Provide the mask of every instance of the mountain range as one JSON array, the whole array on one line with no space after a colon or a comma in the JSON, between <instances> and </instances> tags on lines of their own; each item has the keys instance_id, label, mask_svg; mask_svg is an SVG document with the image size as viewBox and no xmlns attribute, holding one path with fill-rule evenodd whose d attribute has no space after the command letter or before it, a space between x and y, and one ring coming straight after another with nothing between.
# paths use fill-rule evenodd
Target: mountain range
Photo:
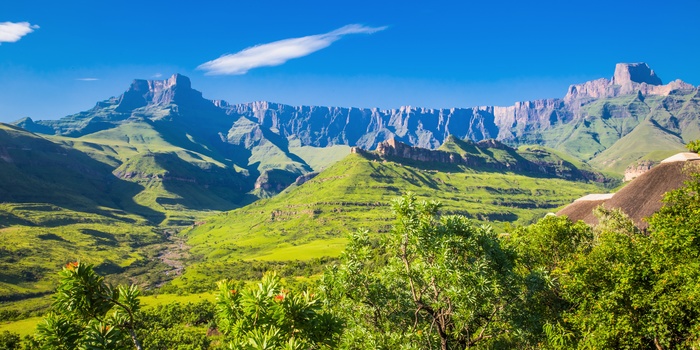
<instances>
[{"instance_id":1,"label":"mountain range","mask_svg":"<svg viewBox=\"0 0 700 350\"><path fill-rule=\"evenodd\" d=\"M448 213L457 213L502 227L507 223L526 224L582 195L614 187L629 166L633 173L685 148L684 144L700 137L700 89L679 80L666 84L645 64L617 64L613 77L571 86L563 98L519 102L509 107L489 106L443 109L404 107L391 110L283 105L269 102L238 104L206 99L179 73L165 80L135 80L123 94L97 103L92 109L55 120L23 119L0 128L0 232L6 244L0 247L0 299L48 292L48 271L62 264L71 251L109 273L150 270L160 273L171 268L157 258L166 250L167 238L175 231L189 226L183 237L191 247L192 260L180 282L193 286L211 280L213 267L223 275L234 266L249 269L257 261L311 259L337 255L345 243L344 234L361 227L386 230L388 200L407 191L442 200Z\"/></svg>"},{"instance_id":2,"label":"mountain range","mask_svg":"<svg viewBox=\"0 0 700 350\"><path fill-rule=\"evenodd\" d=\"M225 101L204 99L201 93L191 88L190 79L177 74L164 81L135 80L124 94L98 103L90 110L56 120L34 121L27 118L14 123L29 131L77 138L135 122L147 123L170 134L172 143L182 143L201 153L221 156L226 159L257 174L270 169L281 168L290 174L303 174L314 169L303 158L288 149L292 143L301 147L355 146L373 150L379 143L392 138L413 146L437 149L449 135L476 141L496 139L510 145L537 144L560 149L601 169L621 173L629 164L645 157L650 151L681 150L684 143L700 137L700 89L677 79L663 86L661 79L645 63L617 64L613 76L570 86L564 97L521 102L506 107L480 106L469 108L430 109L406 106L390 110L310 106L292 106L263 101L241 104L230 104ZM268 164L255 155L271 151L280 156L279 162ZM634 151L640 138L648 141L647 150ZM669 154L651 155L656 161ZM259 146L265 150L252 150Z\"/></svg>"}]
</instances>

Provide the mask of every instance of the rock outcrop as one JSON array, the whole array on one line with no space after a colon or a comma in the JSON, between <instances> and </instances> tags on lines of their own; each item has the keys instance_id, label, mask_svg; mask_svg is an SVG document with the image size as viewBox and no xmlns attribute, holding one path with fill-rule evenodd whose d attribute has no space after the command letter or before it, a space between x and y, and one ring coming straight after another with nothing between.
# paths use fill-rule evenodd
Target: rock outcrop
<instances>
[{"instance_id":1,"label":"rock outcrop","mask_svg":"<svg viewBox=\"0 0 700 350\"><path fill-rule=\"evenodd\" d=\"M189 78L179 74L175 74L166 80L134 80L129 88L118 100L116 111L121 112L126 112L149 105L165 105L175 103L185 102L188 100L195 100L202 99L202 93L191 88L191 83Z\"/></svg>"},{"instance_id":2,"label":"rock outcrop","mask_svg":"<svg viewBox=\"0 0 700 350\"><path fill-rule=\"evenodd\" d=\"M539 176L556 177L572 180L579 180L603 182L607 180L604 176L597 172L578 169L573 165L563 160L548 162L541 159L531 159L523 157L514 149L496 140L483 140L476 143L466 140L460 140L451 135L446 142L451 143L450 151L442 150L434 150L411 146L393 139L379 143L375 151L371 152L355 147L350 152L362 154L367 157L375 157L382 159L403 162L407 160L432 164L438 164L459 165L487 171L510 171L518 173L527 173Z\"/></svg>"},{"instance_id":3,"label":"rock outcrop","mask_svg":"<svg viewBox=\"0 0 700 350\"><path fill-rule=\"evenodd\" d=\"M565 97L518 102L510 106L479 106L466 108L433 109L408 106L393 109L325 107L319 106L292 106L262 101L232 105L224 100L205 100L199 91L192 89L189 79L177 74L165 80L135 80L123 95L100 102L92 109L57 120L37 121L26 119L16 123L29 131L77 137L118 126L131 120L140 120L150 123L159 122L156 128L164 128L163 134L172 135L176 132L180 141L198 144L201 152L221 155L221 160L234 159L244 167L266 159L262 155L250 162L252 148L274 147L300 169L305 167L288 151L288 140L294 138L303 146L324 147L334 145L356 146L370 150L391 139L416 147L434 149L440 147L450 135L475 141L496 139L509 145L537 144L556 148L581 159L590 159L601 154L645 121L658 126L659 134L667 133L680 144L696 137L700 106L700 89L679 80L663 85L659 77L645 63L617 64L614 76L610 79L600 79L570 86ZM663 100L656 98L648 99L652 95L666 96ZM624 95L630 99L608 99ZM597 105L593 102L608 98ZM252 172L268 170L261 168Z\"/></svg>"},{"instance_id":4,"label":"rock outcrop","mask_svg":"<svg viewBox=\"0 0 700 350\"><path fill-rule=\"evenodd\" d=\"M614 97L631 94L638 92L643 96L652 95L667 95L676 90L687 91L695 90L695 87L680 80L671 81L669 84L663 85L662 81L650 67L645 63L617 63L614 75L611 80L603 78L579 84L575 84L570 86L564 100L569 106L576 107L593 99Z\"/></svg>"},{"instance_id":5,"label":"rock outcrop","mask_svg":"<svg viewBox=\"0 0 700 350\"><path fill-rule=\"evenodd\" d=\"M297 177L294 183L295 185L299 186L312 179L318 175L320 173L316 172L311 172Z\"/></svg>"},{"instance_id":6,"label":"rock outcrop","mask_svg":"<svg viewBox=\"0 0 700 350\"><path fill-rule=\"evenodd\" d=\"M417 147L413 147L403 143L398 142L394 139L389 139L389 140L382 142L377 145L376 152L381 158L399 158L423 162L450 164L466 164L466 160L458 154L439 150L434 150Z\"/></svg>"},{"instance_id":7,"label":"rock outcrop","mask_svg":"<svg viewBox=\"0 0 700 350\"><path fill-rule=\"evenodd\" d=\"M624 177L623 179L625 182L630 181L636 178L650 170L657 163L649 160L642 160L644 161L639 161L635 163L628 166L624 173Z\"/></svg>"},{"instance_id":8,"label":"rock outcrop","mask_svg":"<svg viewBox=\"0 0 700 350\"><path fill-rule=\"evenodd\" d=\"M634 83L645 83L649 85L662 85L662 81L646 63L618 63L616 66L614 75L612 81L613 84L622 86Z\"/></svg>"}]
</instances>

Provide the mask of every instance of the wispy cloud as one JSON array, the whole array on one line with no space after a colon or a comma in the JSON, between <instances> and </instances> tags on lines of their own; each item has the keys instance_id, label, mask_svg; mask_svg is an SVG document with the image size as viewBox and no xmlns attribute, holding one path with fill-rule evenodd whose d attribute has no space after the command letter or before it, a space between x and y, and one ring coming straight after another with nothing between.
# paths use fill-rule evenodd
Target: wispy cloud
<instances>
[{"instance_id":1,"label":"wispy cloud","mask_svg":"<svg viewBox=\"0 0 700 350\"><path fill-rule=\"evenodd\" d=\"M161 73L157 73L153 75L152 74L152 78L160 78L164 75Z\"/></svg>"},{"instance_id":2,"label":"wispy cloud","mask_svg":"<svg viewBox=\"0 0 700 350\"><path fill-rule=\"evenodd\" d=\"M30 33L39 28L39 25L33 25L28 22L0 22L0 44L4 42L15 42L19 41L22 37Z\"/></svg>"},{"instance_id":3,"label":"wispy cloud","mask_svg":"<svg viewBox=\"0 0 700 350\"><path fill-rule=\"evenodd\" d=\"M350 34L370 34L384 30L388 27L370 27L358 24L351 24L327 33L287 39L265 44L257 45L243 50L234 54L226 54L214 60L202 64L196 68L205 71L207 75L242 75L254 68L266 66L277 66L283 64L291 59L303 57L327 47L344 36Z\"/></svg>"},{"instance_id":4,"label":"wispy cloud","mask_svg":"<svg viewBox=\"0 0 700 350\"><path fill-rule=\"evenodd\" d=\"M90 77L86 78L78 78L75 80L82 81L97 81L100 79L98 78L93 78Z\"/></svg>"}]
</instances>

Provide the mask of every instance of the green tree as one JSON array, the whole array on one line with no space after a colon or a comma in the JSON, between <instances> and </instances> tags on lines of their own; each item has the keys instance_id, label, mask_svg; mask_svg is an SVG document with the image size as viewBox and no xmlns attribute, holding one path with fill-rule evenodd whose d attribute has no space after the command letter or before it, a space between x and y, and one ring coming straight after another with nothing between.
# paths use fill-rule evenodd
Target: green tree
<instances>
[{"instance_id":1,"label":"green tree","mask_svg":"<svg viewBox=\"0 0 700 350\"><path fill-rule=\"evenodd\" d=\"M421 348L462 349L467 347L497 343L509 329L508 316L518 294L517 276L513 272L513 255L501 246L498 237L489 226L478 226L462 216L440 216L438 202L419 201L410 193L392 202L397 221L390 233L376 246L365 231L354 233L342 257L342 263L328 271L323 279L324 292L339 314L346 314L347 326L341 346L347 348L371 348L375 349Z\"/></svg>"},{"instance_id":2,"label":"green tree","mask_svg":"<svg viewBox=\"0 0 700 350\"><path fill-rule=\"evenodd\" d=\"M692 152L699 153L700 153L700 140L693 140L695 141L690 141L686 146L687 149Z\"/></svg>"},{"instance_id":3,"label":"green tree","mask_svg":"<svg viewBox=\"0 0 700 350\"><path fill-rule=\"evenodd\" d=\"M619 210L607 210L600 207L597 211L599 222L590 247L584 247L565 264L559 273L562 295L573 306L562 315L571 330L576 334L578 348L603 348L636 349L653 347L656 336L648 327L649 316L652 311L649 294L654 278L646 249L648 242L648 237L635 228L631 220ZM570 348L573 344L561 344L566 348Z\"/></svg>"},{"instance_id":4,"label":"green tree","mask_svg":"<svg viewBox=\"0 0 700 350\"><path fill-rule=\"evenodd\" d=\"M700 176L696 170L685 186L666 194L664 207L648 219L650 226L647 234L642 232L619 210L596 209L601 223L594 229L594 237L590 247L581 249L563 265L559 272L562 296L572 306L562 314L563 323L549 326L545 331L551 340L550 344L565 348L674 349L700 347L700 247ZM573 340L568 334L574 334Z\"/></svg>"},{"instance_id":5,"label":"green tree","mask_svg":"<svg viewBox=\"0 0 700 350\"><path fill-rule=\"evenodd\" d=\"M700 172L691 162L686 169L690 174L691 179L683 187L666 194L664 207L649 219L650 229L650 243L647 251L651 261L651 268L656 278L652 289L648 290L654 312L651 316L651 329L658 337L658 344L664 348L700 348Z\"/></svg>"},{"instance_id":6,"label":"green tree","mask_svg":"<svg viewBox=\"0 0 700 350\"><path fill-rule=\"evenodd\" d=\"M516 252L516 270L524 282L523 292L513 317L516 326L522 335L519 346L543 347L548 338L555 343L559 343L562 347L572 342L574 334L559 326L563 321L561 314L571 307L571 303L562 296L563 291L560 282L561 268L579 252L589 248L593 237L593 229L582 221L574 223L564 216L548 215L532 225L511 229L504 243Z\"/></svg>"},{"instance_id":7,"label":"green tree","mask_svg":"<svg viewBox=\"0 0 700 350\"><path fill-rule=\"evenodd\" d=\"M297 293L283 288L280 283L280 278L275 274L269 273L264 275L260 283L240 291L233 280L224 280L217 283L217 317L219 329L224 333L232 349L254 349L258 350L277 349L303 349L334 348L341 326L337 318L322 310L322 304L319 297L310 292Z\"/></svg>"},{"instance_id":8,"label":"green tree","mask_svg":"<svg viewBox=\"0 0 700 350\"><path fill-rule=\"evenodd\" d=\"M115 288L105 283L103 277L94 272L92 265L77 262L68 264L59 274L59 283L54 297L51 312L38 326L37 339L44 349L122 349L132 347L141 350L141 345L136 337L134 316L140 309L138 289L134 286L129 287L121 286Z\"/></svg>"},{"instance_id":9,"label":"green tree","mask_svg":"<svg viewBox=\"0 0 700 350\"><path fill-rule=\"evenodd\" d=\"M19 349L21 344L20 336L18 334L7 331L2 331L0 334L0 349L12 350Z\"/></svg>"}]
</instances>

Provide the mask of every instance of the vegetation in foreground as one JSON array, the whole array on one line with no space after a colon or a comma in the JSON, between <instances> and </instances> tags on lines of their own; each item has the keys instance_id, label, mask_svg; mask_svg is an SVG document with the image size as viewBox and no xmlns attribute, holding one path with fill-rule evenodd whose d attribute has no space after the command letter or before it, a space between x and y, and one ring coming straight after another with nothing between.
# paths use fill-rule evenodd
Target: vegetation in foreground
<instances>
[{"instance_id":1,"label":"vegetation in foreground","mask_svg":"<svg viewBox=\"0 0 700 350\"><path fill-rule=\"evenodd\" d=\"M294 291L282 287L279 277L267 274L259 284L246 286L229 280L220 282L216 305L206 301L196 306L172 304L145 311L140 310L136 288L111 288L86 264L69 265L63 270L51 314L39 325L37 335L20 340L11 333L0 334L0 340L7 349L38 346L48 349L79 348L132 348L167 349L245 348L250 349L393 349L534 348L561 349L582 348L657 349L696 348L700 346L700 216L700 175L695 174L685 187L667 193L665 207L650 218L648 232L639 231L621 211L598 209L600 224L594 228L560 217L548 216L533 225L517 227L501 238L488 227L457 215L441 215L439 203L419 201L411 193L393 202L396 221L388 234L377 240L361 230L353 235L338 264L328 269L315 287Z\"/></svg>"}]
</instances>

